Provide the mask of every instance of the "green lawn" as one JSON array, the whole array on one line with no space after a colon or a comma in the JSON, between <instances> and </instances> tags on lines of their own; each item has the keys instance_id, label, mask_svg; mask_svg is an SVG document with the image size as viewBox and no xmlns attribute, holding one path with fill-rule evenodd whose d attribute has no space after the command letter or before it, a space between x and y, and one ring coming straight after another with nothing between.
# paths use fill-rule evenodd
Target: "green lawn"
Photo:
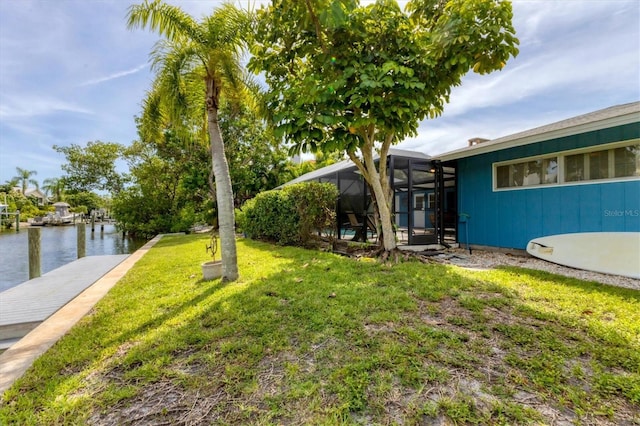
<instances>
[{"instance_id":1,"label":"green lawn","mask_svg":"<svg viewBox=\"0 0 640 426\"><path fill-rule=\"evenodd\" d=\"M206 260L206 236L164 237L69 334L54 346L4 395L0 409L0 424L327 424L550 424L564 420L578 424L639 424L640 418L640 292L596 284L531 270L509 268L491 271L471 271L449 266L411 262L390 266L367 260L358 261L323 252L274 246L247 240L239 240L240 281L230 284L200 281L199 263Z\"/></svg>"}]
</instances>

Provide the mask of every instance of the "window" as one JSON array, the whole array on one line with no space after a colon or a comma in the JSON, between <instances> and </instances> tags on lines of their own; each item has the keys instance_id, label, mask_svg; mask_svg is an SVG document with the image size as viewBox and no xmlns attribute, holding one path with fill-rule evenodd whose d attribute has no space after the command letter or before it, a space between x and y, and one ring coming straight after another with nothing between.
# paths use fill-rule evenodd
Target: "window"
<instances>
[{"instance_id":1,"label":"window","mask_svg":"<svg viewBox=\"0 0 640 426\"><path fill-rule=\"evenodd\" d=\"M589 175L588 179L593 180L601 179L605 179L609 177L609 165L608 161L609 151L599 151L597 152L593 152L588 154L589 167Z\"/></svg>"},{"instance_id":2,"label":"window","mask_svg":"<svg viewBox=\"0 0 640 426\"><path fill-rule=\"evenodd\" d=\"M553 183L557 183L557 157L551 157L547 158L537 159L500 166L496 166L496 176L497 188L504 188L530 186Z\"/></svg>"},{"instance_id":3,"label":"window","mask_svg":"<svg viewBox=\"0 0 640 426\"><path fill-rule=\"evenodd\" d=\"M584 166L585 158L585 154L577 154L573 155L565 156L565 182L572 182L581 181L586 179L586 175Z\"/></svg>"},{"instance_id":4,"label":"window","mask_svg":"<svg viewBox=\"0 0 640 426\"><path fill-rule=\"evenodd\" d=\"M629 146L614 149L614 177L618 178L625 177L640 176L640 145L633 145Z\"/></svg>"},{"instance_id":5,"label":"window","mask_svg":"<svg viewBox=\"0 0 640 426\"><path fill-rule=\"evenodd\" d=\"M552 156L536 157L502 163L494 164L494 189L509 189L569 183L594 181L606 179L627 178L640 176L640 143L636 140L632 143L628 142L609 144L607 150L600 146L596 148L576 150L559 153Z\"/></svg>"}]
</instances>

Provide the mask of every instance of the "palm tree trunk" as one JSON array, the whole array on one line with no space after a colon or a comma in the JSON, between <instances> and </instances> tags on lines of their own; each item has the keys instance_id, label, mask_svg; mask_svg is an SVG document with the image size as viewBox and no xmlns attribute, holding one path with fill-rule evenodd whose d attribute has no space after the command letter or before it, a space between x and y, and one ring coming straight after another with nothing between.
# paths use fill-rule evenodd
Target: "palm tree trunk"
<instances>
[{"instance_id":1,"label":"palm tree trunk","mask_svg":"<svg viewBox=\"0 0 640 426\"><path fill-rule=\"evenodd\" d=\"M235 235L234 199L228 165L225 155L224 144L218 122L218 104L219 88L214 80L207 80L207 97L206 101L208 117L208 127L210 139L213 172L215 179L217 208L223 273L222 277L223 281L236 281L239 275L237 261L237 255Z\"/></svg>"}]
</instances>

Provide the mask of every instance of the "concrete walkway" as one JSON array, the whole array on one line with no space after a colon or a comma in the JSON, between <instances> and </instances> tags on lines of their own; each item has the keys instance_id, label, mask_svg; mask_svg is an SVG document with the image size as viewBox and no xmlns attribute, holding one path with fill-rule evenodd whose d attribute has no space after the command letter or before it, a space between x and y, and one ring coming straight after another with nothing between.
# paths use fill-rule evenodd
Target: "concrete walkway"
<instances>
[{"instance_id":1,"label":"concrete walkway","mask_svg":"<svg viewBox=\"0 0 640 426\"><path fill-rule=\"evenodd\" d=\"M128 256L89 287L68 303L58 310L20 340L0 355L0 394L7 389L32 365L35 360L70 330L72 326L88 313L92 308L128 271L162 236L158 235L134 253Z\"/></svg>"}]
</instances>

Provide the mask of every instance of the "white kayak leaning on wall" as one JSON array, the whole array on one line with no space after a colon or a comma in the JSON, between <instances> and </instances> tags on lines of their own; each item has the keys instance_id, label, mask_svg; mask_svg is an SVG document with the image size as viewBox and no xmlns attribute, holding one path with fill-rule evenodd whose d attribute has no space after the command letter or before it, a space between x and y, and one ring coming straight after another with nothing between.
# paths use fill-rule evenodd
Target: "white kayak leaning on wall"
<instances>
[{"instance_id":1,"label":"white kayak leaning on wall","mask_svg":"<svg viewBox=\"0 0 640 426\"><path fill-rule=\"evenodd\" d=\"M532 239L527 246L527 252L532 255L541 259L569 267L610 274L618 275L640 279L640 232L591 232L553 235Z\"/></svg>"}]
</instances>

